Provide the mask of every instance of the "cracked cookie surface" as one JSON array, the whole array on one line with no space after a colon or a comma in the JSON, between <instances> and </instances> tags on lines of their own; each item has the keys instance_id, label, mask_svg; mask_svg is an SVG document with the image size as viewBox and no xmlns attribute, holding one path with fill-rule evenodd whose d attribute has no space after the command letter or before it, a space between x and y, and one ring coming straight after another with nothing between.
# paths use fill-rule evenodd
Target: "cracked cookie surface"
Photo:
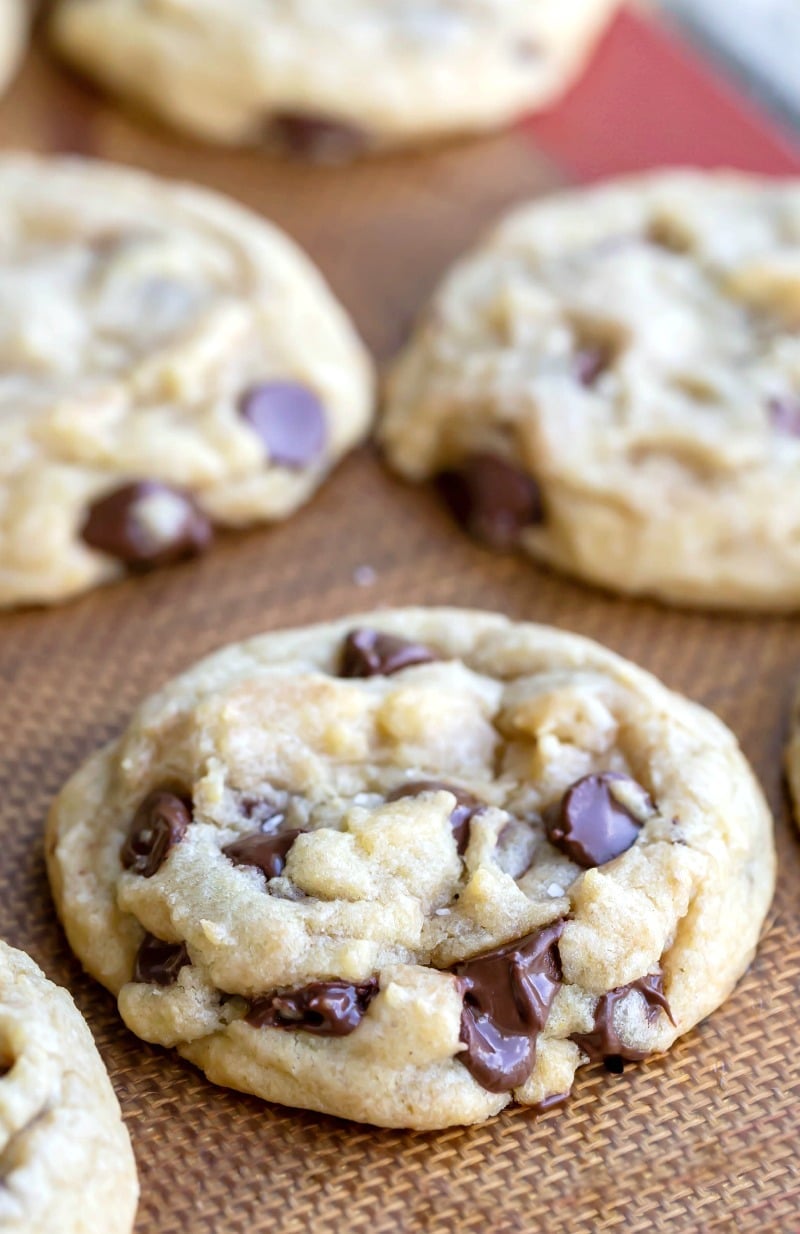
<instances>
[{"instance_id":1,"label":"cracked cookie surface","mask_svg":"<svg viewBox=\"0 0 800 1234\"><path fill-rule=\"evenodd\" d=\"M517 544L537 559L595 584L684 604L772 609L798 608L800 593L800 398L800 182L671 171L556 196L517 211L449 275L392 376L382 436L390 463L415 481L436 477L456 518L476 537L503 550Z\"/></svg>"},{"instance_id":2,"label":"cracked cookie surface","mask_svg":"<svg viewBox=\"0 0 800 1234\"><path fill-rule=\"evenodd\" d=\"M56 45L71 61L110 88L142 104L174 124L207 139L240 144L276 144L317 160L340 161L369 149L453 132L488 129L554 100L576 77L620 0L377 0L171 0L63 0L51 27Z\"/></svg>"},{"instance_id":3,"label":"cracked cookie surface","mask_svg":"<svg viewBox=\"0 0 800 1234\"><path fill-rule=\"evenodd\" d=\"M772 823L761 792L731 733L717 719L595 643L555 630L477 612L414 609L387 612L256 638L211 655L143 703L120 739L95 755L67 784L51 808L46 845L51 886L72 947L90 972L116 994L123 1020L140 1037L177 1049L218 1082L282 1103L388 1126L432 1128L484 1120L513 1100L543 1108L570 1091L577 1066L600 1057L612 1068L667 1048L726 998L752 957L774 886Z\"/></svg>"},{"instance_id":4,"label":"cracked cookie surface","mask_svg":"<svg viewBox=\"0 0 800 1234\"><path fill-rule=\"evenodd\" d=\"M0 157L0 304L6 308L0 321L0 605L58 602L130 570L161 565L205 550L216 526L235 528L285 518L308 499L334 464L367 433L372 413L372 367L348 319L313 266L288 238L261 218L212 193L115 166L76 159L42 159L15 155Z\"/></svg>"},{"instance_id":5,"label":"cracked cookie surface","mask_svg":"<svg viewBox=\"0 0 800 1234\"><path fill-rule=\"evenodd\" d=\"M139 1197L136 1169L130 1143L110 1081L89 1030L67 991L52 984L28 956L0 942L0 1227L9 1234L130 1234Z\"/></svg>"}]
</instances>

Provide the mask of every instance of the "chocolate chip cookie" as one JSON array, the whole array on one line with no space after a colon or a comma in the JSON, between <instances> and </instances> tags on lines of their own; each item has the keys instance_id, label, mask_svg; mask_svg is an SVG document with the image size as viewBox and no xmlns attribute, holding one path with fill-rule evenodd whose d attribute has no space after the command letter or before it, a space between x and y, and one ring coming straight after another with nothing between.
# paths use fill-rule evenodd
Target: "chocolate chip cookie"
<instances>
[{"instance_id":1,"label":"chocolate chip cookie","mask_svg":"<svg viewBox=\"0 0 800 1234\"><path fill-rule=\"evenodd\" d=\"M0 158L3 229L0 238L0 468L0 605L58 602L125 573L168 563L206 550L216 527L234 528L284 518L309 498L331 468L368 431L372 408L372 370L352 326L313 267L288 238L261 218L212 193L107 164L10 155Z\"/></svg>"},{"instance_id":2,"label":"chocolate chip cookie","mask_svg":"<svg viewBox=\"0 0 800 1234\"><path fill-rule=\"evenodd\" d=\"M119 1105L89 1029L66 991L52 984L27 955L0 942L0 1227L7 1234L129 1234L133 1225L138 1195L136 1169L128 1134L121 1119Z\"/></svg>"},{"instance_id":3,"label":"chocolate chip cookie","mask_svg":"<svg viewBox=\"0 0 800 1234\"><path fill-rule=\"evenodd\" d=\"M598 585L684 604L759 609L795 609L800 601L800 372L800 182L671 171L553 197L517 211L449 275L392 377L382 437L390 463L411 480L435 478L455 518L477 539L502 550L518 544L537 559Z\"/></svg>"},{"instance_id":4,"label":"chocolate chip cookie","mask_svg":"<svg viewBox=\"0 0 800 1234\"><path fill-rule=\"evenodd\" d=\"M761 793L731 733L717 719L595 643L556 630L475 612L418 609L387 612L261 637L224 649L175 680L138 709L125 733L78 770L51 808L46 851L54 896L72 947L90 972L115 993L125 1024L149 1041L176 1048L215 1081L274 1101L386 1126L428 1128L482 1121L514 1101L544 1109L569 1093L577 1067L601 1058L612 1071L667 1047L725 1000L752 957L774 885L773 825Z\"/></svg>"},{"instance_id":5,"label":"chocolate chip cookie","mask_svg":"<svg viewBox=\"0 0 800 1234\"><path fill-rule=\"evenodd\" d=\"M323 161L342 161L374 148L464 131L488 129L554 100L578 74L620 0L377 0L157 0L63 0L52 23L54 41L65 57L109 88L138 102L168 121L203 138L227 143L272 145Z\"/></svg>"},{"instance_id":6,"label":"chocolate chip cookie","mask_svg":"<svg viewBox=\"0 0 800 1234\"><path fill-rule=\"evenodd\" d=\"M0 91L5 90L17 68L27 41L28 27L30 19L29 0L0 0Z\"/></svg>"}]
</instances>

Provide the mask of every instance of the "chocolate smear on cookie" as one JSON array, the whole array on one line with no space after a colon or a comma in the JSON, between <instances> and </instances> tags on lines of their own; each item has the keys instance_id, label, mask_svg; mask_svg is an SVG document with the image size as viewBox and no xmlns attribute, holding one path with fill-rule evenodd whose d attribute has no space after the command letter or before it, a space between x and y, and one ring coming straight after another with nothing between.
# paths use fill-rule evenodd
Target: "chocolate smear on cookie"
<instances>
[{"instance_id":1,"label":"chocolate smear on cookie","mask_svg":"<svg viewBox=\"0 0 800 1234\"><path fill-rule=\"evenodd\" d=\"M552 1003L562 979L561 963L557 943L564 928L564 921L559 921L518 941L456 965L451 970L459 979L464 999L459 1039L468 1047L457 1057L482 1087L496 1093L507 1092L526 1082L534 1066L537 1038L546 1023Z\"/></svg>"},{"instance_id":2,"label":"chocolate smear on cookie","mask_svg":"<svg viewBox=\"0 0 800 1234\"><path fill-rule=\"evenodd\" d=\"M674 1023L668 1001L664 992L662 972L657 972L638 979L628 985L614 989L600 998L595 1011L593 1031L586 1033L573 1034L571 1038L592 1061L604 1060L608 1071L619 1073L623 1070L623 1060L639 1061L647 1057L649 1051L641 1050L626 1044L619 1035L615 1025L615 1008L636 993L640 994L644 1000L646 1021L650 1025L654 1024L662 1012Z\"/></svg>"},{"instance_id":3,"label":"chocolate smear on cookie","mask_svg":"<svg viewBox=\"0 0 800 1234\"><path fill-rule=\"evenodd\" d=\"M120 853L120 857L123 867L142 877L149 878L157 873L171 849L183 839L192 821L192 804L190 799L160 788L149 794L138 807L129 831Z\"/></svg>"},{"instance_id":4,"label":"chocolate smear on cookie","mask_svg":"<svg viewBox=\"0 0 800 1234\"><path fill-rule=\"evenodd\" d=\"M136 958L133 978L134 982L155 984L164 988L175 984L181 969L191 963L186 945L182 943L171 943L163 941L148 932L140 946Z\"/></svg>"},{"instance_id":5,"label":"chocolate smear on cookie","mask_svg":"<svg viewBox=\"0 0 800 1234\"><path fill-rule=\"evenodd\" d=\"M560 804L551 807L543 814L548 841L572 860L586 869L603 865L623 853L635 843L643 825L614 794L613 785L625 783L632 785L641 793L643 803L651 813L654 808L645 790L629 777L618 773L607 772L587 776L576 782L565 794Z\"/></svg>"},{"instance_id":6,"label":"chocolate smear on cookie","mask_svg":"<svg viewBox=\"0 0 800 1234\"><path fill-rule=\"evenodd\" d=\"M279 877L285 868L287 856L297 837L305 832L300 829L287 829L286 831L269 834L260 831L249 834L223 847L222 851L236 866L250 866L258 869L269 879Z\"/></svg>"},{"instance_id":7,"label":"chocolate smear on cookie","mask_svg":"<svg viewBox=\"0 0 800 1234\"><path fill-rule=\"evenodd\" d=\"M270 1027L293 1031L301 1030L321 1036L338 1037L350 1035L359 1026L371 1002L378 992L378 981L374 979L358 984L341 981L316 981L298 989L275 993L256 1000L252 1005L246 1018L248 1023L256 1028Z\"/></svg>"}]
</instances>

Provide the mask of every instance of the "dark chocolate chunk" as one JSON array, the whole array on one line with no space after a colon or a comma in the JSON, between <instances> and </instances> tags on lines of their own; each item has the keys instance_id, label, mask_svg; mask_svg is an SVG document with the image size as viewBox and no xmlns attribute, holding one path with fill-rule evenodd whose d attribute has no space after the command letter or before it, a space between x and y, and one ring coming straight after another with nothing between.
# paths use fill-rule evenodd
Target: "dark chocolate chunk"
<instances>
[{"instance_id":1,"label":"dark chocolate chunk","mask_svg":"<svg viewBox=\"0 0 800 1234\"><path fill-rule=\"evenodd\" d=\"M525 527L544 522L544 512L539 487L534 479L516 466L497 456L489 454L476 454L466 458L458 468L442 472L437 478L437 487L456 520L475 539L497 550L508 550L514 546Z\"/></svg>"},{"instance_id":2,"label":"dark chocolate chunk","mask_svg":"<svg viewBox=\"0 0 800 1234\"><path fill-rule=\"evenodd\" d=\"M371 629L362 628L351 631L346 638L341 657L340 676L346 678L365 678L375 676L389 676L411 666L434 662L438 657L427 647L390 634Z\"/></svg>"},{"instance_id":3,"label":"dark chocolate chunk","mask_svg":"<svg viewBox=\"0 0 800 1234\"><path fill-rule=\"evenodd\" d=\"M770 422L773 428L778 432L787 436L800 437L800 397L787 396L782 398L774 398L770 400L769 405Z\"/></svg>"},{"instance_id":4,"label":"dark chocolate chunk","mask_svg":"<svg viewBox=\"0 0 800 1234\"><path fill-rule=\"evenodd\" d=\"M361 155L369 148L370 140L367 131L351 124L318 114L284 111L269 117L268 138L274 140L285 153L315 162L333 164L347 161Z\"/></svg>"},{"instance_id":5,"label":"dark chocolate chunk","mask_svg":"<svg viewBox=\"0 0 800 1234\"><path fill-rule=\"evenodd\" d=\"M120 857L123 867L146 878L150 878L159 870L171 848L183 839L192 820L192 805L190 800L165 790L156 790L148 795L139 806L134 816L129 832L120 852Z\"/></svg>"},{"instance_id":6,"label":"dark chocolate chunk","mask_svg":"<svg viewBox=\"0 0 800 1234\"><path fill-rule=\"evenodd\" d=\"M191 963L185 943L171 943L163 941L151 934L146 934L136 957L133 981L167 987L175 983L181 969Z\"/></svg>"},{"instance_id":7,"label":"dark chocolate chunk","mask_svg":"<svg viewBox=\"0 0 800 1234\"><path fill-rule=\"evenodd\" d=\"M565 923L560 921L516 942L457 965L452 970L460 980L464 996L460 1038L467 1048L458 1058L481 1085L491 1092L507 1092L525 1082L533 1070L537 1038L546 1023L552 1003L562 978L561 965L557 944Z\"/></svg>"},{"instance_id":8,"label":"dark chocolate chunk","mask_svg":"<svg viewBox=\"0 0 800 1234\"><path fill-rule=\"evenodd\" d=\"M471 819L484 808L484 804L464 789L442 781L432 780L423 780L401 785L388 795L387 801L392 802L408 797L413 797L426 792L447 791L456 797L456 805L451 814L450 819L459 854L463 855L469 843Z\"/></svg>"},{"instance_id":9,"label":"dark chocolate chunk","mask_svg":"<svg viewBox=\"0 0 800 1234\"><path fill-rule=\"evenodd\" d=\"M378 981L374 979L360 984L353 984L342 981L317 981L299 989L271 994L254 1002L246 1018L253 1027L273 1027L288 1030L301 1030L322 1036L347 1036L358 1027L371 1002L378 992Z\"/></svg>"},{"instance_id":10,"label":"dark chocolate chunk","mask_svg":"<svg viewBox=\"0 0 800 1234\"><path fill-rule=\"evenodd\" d=\"M614 989L600 998L595 1011L593 1032L573 1034L571 1038L592 1061L604 1060L607 1070L618 1074L622 1072L625 1060L638 1061L646 1057L648 1053L625 1044L619 1036L614 1023L615 1007L636 992L642 995L645 1001L645 1013L648 1024L654 1024L662 1010L674 1024L669 1004L663 990L663 975L658 972L643 977L625 986Z\"/></svg>"},{"instance_id":11,"label":"dark chocolate chunk","mask_svg":"<svg viewBox=\"0 0 800 1234\"><path fill-rule=\"evenodd\" d=\"M324 454L327 446L328 432L324 407L315 392L300 383L286 380L274 380L251 387L242 396L239 403L240 413L261 440L272 463L292 469L302 469L318 461Z\"/></svg>"},{"instance_id":12,"label":"dark chocolate chunk","mask_svg":"<svg viewBox=\"0 0 800 1234\"><path fill-rule=\"evenodd\" d=\"M287 830L282 833L269 834L262 832L252 833L224 847L222 851L235 865L250 866L260 869L267 879L279 877L284 870L288 853L297 837L302 834L303 830Z\"/></svg>"},{"instance_id":13,"label":"dark chocolate chunk","mask_svg":"<svg viewBox=\"0 0 800 1234\"><path fill-rule=\"evenodd\" d=\"M548 840L573 861L585 868L592 868L605 864L624 852L636 842L642 825L612 794L609 786L614 782L627 781L634 783L629 776L609 772L585 777L574 784L565 794L560 806L546 810L544 818ZM649 802L647 794L642 791L645 800Z\"/></svg>"},{"instance_id":14,"label":"dark chocolate chunk","mask_svg":"<svg viewBox=\"0 0 800 1234\"><path fill-rule=\"evenodd\" d=\"M189 495L156 481L143 481L126 485L95 501L90 507L81 534L86 544L119 560L133 568L149 568L169 564L204 551L210 544L213 534L211 524ZM177 502L180 516L166 539L152 529L142 515L142 504L147 498L169 495Z\"/></svg>"}]
</instances>

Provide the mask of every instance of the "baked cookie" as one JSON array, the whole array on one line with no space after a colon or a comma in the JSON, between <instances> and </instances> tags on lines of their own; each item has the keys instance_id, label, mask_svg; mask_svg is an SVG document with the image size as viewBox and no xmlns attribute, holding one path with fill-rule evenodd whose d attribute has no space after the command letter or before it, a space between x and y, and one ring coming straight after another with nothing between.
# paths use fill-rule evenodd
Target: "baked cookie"
<instances>
[{"instance_id":1,"label":"baked cookie","mask_svg":"<svg viewBox=\"0 0 800 1234\"><path fill-rule=\"evenodd\" d=\"M57 602L134 569L158 565L206 549L214 526L239 527L286 517L307 500L336 461L367 433L372 411L372 369L348 319L310 263L284 234L236 204L203 190L155 179L140 172L83 160L0 156L0 306L0 562L0 605Z\"/></svg>"},{"instance_id":2,"label":"baked cookie","mask_svg":"<svg viewBox=\"0 0 800 1234\"><path fill-rule=\"evenodd\" d=\"M620 0L336 0L118 0L62 0L51 27L56 45L69 60L108 87L138 102L173 124L205 139L236 144L274 144L320 160L339 161L376 148L456 132L493 128L555 99L578 74Z\"/></svg>"},{"instance_id":3,"label":"baked cookie","mask_svg":"<svg viewBox=\"0 0 800 1234\"><path fill-rule=\"evenodd\" d=\"M391 1127L434 1128L486 1119L514 1100L541 1108L564 1099L579 1065L603 1057L612 1070L666 1048L724 1000L752 958L774 885L772 823L760 790L732 735L716 718L591 641L477 612L420 609L386 612L253 639L207 658L140 706L123 737L91 758L63 789L50 813L46 850L53 893L72 947L88 970L116 994L125 1024L148 1041L175 1047L216 1082L275 1101Z\"/></svg>"},{"instance_id":4,"label":"baked cookie","mask_svg":"<svg viewBox=\"0 0 800 1234\"><path fill-rule=\"evenodd\" d=\"M67 992L51 983L29 957L0 941L0 1227L7 1234L130 1234L139 1197L136 1169L128 1134L122 1121L118 1102L88 1027Z\"/></svg>"},{"instance_id":5,"label":"baked cookie","mask_svg":"<svg viewBox=\"0 0 800 1234\"><path fill-rule=\"evenodd\" d=\"M18 67L27 39L30 12L29 5L32 0L0 0L0 92L4 91Z\"/></svg>"},{"instance_id":6,"label":"baked cookie","mask_svg":"<svg viewBox=\"0 0 800 1234\"><path fill-rule=\"evenodd\" d=\"M786 609L800 606L800 184L721 174L670 172L560 195L517 211L450 274L390 381L383 440L390 463L412 481L438 476L444 496L462 523L476 536L501 549L517 543L539 560L611 589L703 606Z\"/></svg>"}]
</instances>

